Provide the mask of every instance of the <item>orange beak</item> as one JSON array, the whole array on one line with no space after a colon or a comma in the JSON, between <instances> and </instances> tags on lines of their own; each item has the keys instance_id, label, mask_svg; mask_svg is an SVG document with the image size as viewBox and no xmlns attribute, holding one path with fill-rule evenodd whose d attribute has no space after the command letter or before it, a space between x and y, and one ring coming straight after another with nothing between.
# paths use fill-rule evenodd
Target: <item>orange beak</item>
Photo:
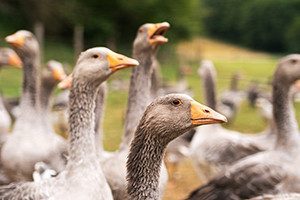
<instances>
[{"instance_id":1,"label":"orange beak","mask_svg":"<svg viewBox=\"0 0 300 200\"><path fill-rule=\"evenodd\" d=\"M139 62L136 60L125 56L114 52L113 51L109 51L107 54L107 61L108 59L110 69L114 72L120 69L124 68L131 67L139 65Z\"/></svg>"},{"instance_id":2,"label":"orange beak","mask_svg":"<svg viewBox=\"0 0 300 200\"><path fill-rule=\"evenodd\" d=\"M193 125L200 125L211 124L222 123L227 122L227 121L226 117L210 108L197 102L193 100L191 102L191 120Z\"/></svg>"},{"instance_id":3,"label":"orange beak","mask_svg":"<svg viewBox=\"0 0 300 200\"><path fill-rule=\"evenodd\" d=\"M148 30L148 36L150 45L163 44L169 41L168 40L168 39L163 36L167 31L170 27L170 24L167 22L162 22L164 23L151 24L151 26Z\"/></svg>"},{"instance_id":4,"label":"orange beak","mask_svg":"<svg viewBox=\"0 0 300 200\"><path fill-rule=\"evenodd\" d=\"M16 33L11 35L10 35L5 38L6 42L7 42L13 46L16 47L23 47L25 43L25 38L21 35Z\"/></svg>"},{"instance_id":5,"label":"orange beak","mask_svg":"<svg viewBox=\"0 0 300 200\"><path fill-rule=\"evenodd\" d=\"M72 84L72 79L73 81L72 74L71 74L67 76L58 84L58 88L61 89L67 89L71 88Z\"/></svg>"},{"instance_id":6,"label":"orange beak","mask_svg":"<svg viewBox=\"0 0 300 200\"><path fill-rule=\"evenodd\" d=\"M19 57L15 52L11 52L10 54L9 52L8 59L8 64L15 67L20 68L22 68L22 62Z\"/></svg>"}]
</instances>

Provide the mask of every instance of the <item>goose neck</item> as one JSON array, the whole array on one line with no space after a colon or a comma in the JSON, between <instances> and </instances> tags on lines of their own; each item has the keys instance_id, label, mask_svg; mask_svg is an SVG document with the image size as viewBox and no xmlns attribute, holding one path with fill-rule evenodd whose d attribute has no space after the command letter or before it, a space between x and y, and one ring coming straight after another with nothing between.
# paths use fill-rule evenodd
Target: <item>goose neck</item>
<instances>
[{"instance_id":1,"label":"goose neck","mask_svg":"<svg viewBox=\"0 0 300 200\"><path fill-rule=\"evenodd\" d=\"M205 94L206 104L213 109L216 109L216 92L215 79L211 73L210 71L207 71L204 76L203 79L203 83Z\"/></svg>"},{"instance_id":2,"label":"goose neck","mask_svg":"<svg viewBox=\"0 0 300 200\"><path fill-rule=\"evenodd\" d=\"M277 146L280 147L287 147L298 146L299 141L298 134L298 126L295 115L293 104L291 99L290 86L289 84L283 83L283 81L276 81L276 79L275 78L273 85L273 110L274 120L276 124L278 137L277 135Z\"/></svg>"},{"instance_id":3,"label":"goose neck","mask_svg":"<svg viewBox=\"0 0 300 200\"><path fill-rule=\"evenodd\" d=\"M128 101L126 114L125 121L125 128L120 149L127 149L133 137L133 135L141 117L146 108L151 101L151 75L153 71L152 58L152 53L154 52L150 51L135 52L133 57L139 61L140 65L132 70L132 73L130 83Z\"/></svg>"},{"instance_id":4,"label":"goose neck","mask_svg":"<svg viewBox=\"0 0 300 200\"><path fill-rule=\"evenodd\" d=\"M129 198L133 200L142 199L152 199L154 200L159 199L159 191L158 187L159 183L159 174L161 166L163 159L163 155L166 147L169 141L162 138L158 136L162 135L166 135L166 134L163 128L159 128L160 132L153 133L153 126L151 129L151 124L143 123L143 118L140 124L136 131L135 136L131 144L130 150L127 162L127 178L128 182L127 187L127 191Z\"/></svg>"},{"instance_id":5,"label":"goose neck","mask_svg":"<svg viewBox=\"0 0 300 200\"><path fill-rule=\"evenodd\" d=\"M49 112L50 107L50 103L49 103L56 84L56 82L52 77L51 75L45 75L42 80L41 85L40 98L40 102L42 110L44 113Z\"/></svg>"},{"instance_id":6,"label":"goose neck","mask_svg":"<svg viewBox=\"0 0 300 200\"><path fill-rule=\"evenodd\" d=\"M23 82L22 86L23 88L22 92L21 107L26 109L33 108L37 111L39 111L39 95L38 97L40 85L39 74L39 67L38 69L39 64L39 60L38 56L31 56L33 57L25 56L20 56L22 60L24 73L23 74Z\"/></svg>"},{"instance_id":7,"label":"goose neck","mask_svg":"<svg viewBox=\"0 0 300 200\"><path fill-rule=\"evenodd\" d=\"M84 161L90 160L96 156L95 144L94 121L95 113L94 115L96 92L96 88L90 86L86 84L78 83L74 80L72 88L70 92L70 106L69 111L70 141L69 158L72 164L73 165L77 165L85 162Z\"/></svg>"},{"instance_id":8,"label":"goose neck","mask_svg":"<svg viewBox=\"0 0 300 200\"><path fill-rule=\"evenodd\" d=\"M103 146L103 121L104 115L105 103L107 91L107 87L106 82L105 82L101 84L98 90L96 98L95 112L95 125L94 129L95 133L95 140L96 148L98 148L100 152L102 152L104 151Z\"/></svg>"}]
</instances>

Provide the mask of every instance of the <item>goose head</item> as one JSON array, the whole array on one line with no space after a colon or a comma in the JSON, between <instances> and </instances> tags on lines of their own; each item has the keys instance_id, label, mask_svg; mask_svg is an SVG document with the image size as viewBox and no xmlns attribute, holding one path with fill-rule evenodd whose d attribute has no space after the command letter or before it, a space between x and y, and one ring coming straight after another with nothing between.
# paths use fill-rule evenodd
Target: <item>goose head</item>
<instances>
[{"instance_id":1,"label":"goose head","mask_svg":"<svg viewBox=\"0 0 300 200\"><path fill-rule=\"evenodd\" d=\"M155 100L148 106L146 110L143 119L145 127L146 125L151 130L155 128L157 130L161 130L156 134L163 134L159 136L159 137L168 139L166 141L167 143L189 130L197 126L209 124L222 123L227 121L226 117L210 108L206 106L199 103L187 95L181 94L170 94L165 96L160 97Z\"/></svg>"},{"instance_id":2,"label":"goose head","mask_svg":"<svg viewBox=\"0 0 300 200\"><path fill-rule=\"evenodd\" d=\"M35 56L38 56L39 50L39 46L38 42L36 38L31 32L24 30L20 30L13 34L6 37L5 40L11 45L21 58L23 57L23 58Z\"/></svg>"},{"instance_id":3,"label":"goose head","mask_svg":"<svg viewBox=\"0 0 300 200\"><path fill-rule=\"evenodd\" d=\"M206 73L211 72L211 73L214 77L215 79L216 75L216 71L213 63L211 60L202 60L200 64L200 67L199 67L197 72L199 76L204 77Z\"/></svg>"},{"instance_id":4,"label":"goose head","mask_svg":"<svg viewBox=\"0 0 300 200\"><path fill-rule=\"evenodd\" d=\"M19 68L23 67L22 66L22 63L19 57L18 56L12 49L8 48L0 48L0 65L8 65L13 66Z\"/></svg>"},{"instance_id":5,"label":"goose head","mask_svg":"<svg viewBox=\"0 0 300 200\"><path fill-rule=\"evenodd\" d=\"M107 48L103 47L96 47L87 50L81 53L78 60L76 65L72 73L61 82L57 86L62 89L70 88L74 81L75 76L77 82L84 82L90 84L94 84L98 85L107 79L110 75L119 70L124 68L131 67L139 65L138 61L134 59L125 56L114 52Z\"/></svg>"},{"instance_id":6,"label":"goose head","mask_svg":"<svg viewBox=\"0 0 300 200\"><path fill-rule=\"evenodd\" d=\"M60 62L53 60L49 60L51 61L48 61L46 65L49 70L50 71L52 76L55 81L61 81L66 78L66 76L63 66Z\"/></svg>"},{"instance_id":7,"label":"goose head","mask_svg":"<svg viewBox=\"0 0 300 200\"><path fill-rule=\"evenodd\" d=\"M280 83L287 85L291 85L295 83L298 80L300 80L300 54L292 54L285 57L284 57L280 60L275 73L275 79L276 81L280 81Z\"/></svg>"},{"instance_id":8,"label":"goose head","mask_svg":"<svg viewBox=\"0 0 300 200\"><path fill-rule=\"evenodd\" d=\"M141 26L138 30L134 43L134 48L139 50L156 49L156 47L165 43L169 41L168 40L164 35L167 31L169 29L170 25L167 21L162 23L147 23Z\"/></svg>"}]
</instances>

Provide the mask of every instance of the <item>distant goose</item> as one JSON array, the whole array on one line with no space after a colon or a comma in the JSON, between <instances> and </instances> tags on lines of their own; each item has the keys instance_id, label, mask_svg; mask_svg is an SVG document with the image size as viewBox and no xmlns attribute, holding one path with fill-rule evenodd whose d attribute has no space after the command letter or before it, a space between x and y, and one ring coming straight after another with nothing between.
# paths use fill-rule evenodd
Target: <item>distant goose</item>
<instances>
[{"instance_id":1,"label":"distant goose","mask_svg":"<svg viewBox=\"0 0 300 200\"><path fill-rule=\"evenodd\" d=\"M220 96L220 102L218 106L218 110L226 116L229 121L229 122L234 120L235 117L242 102L246 95L245 92L238 90L238 83L240 79L240 74L238 73L234 73L232 76L230 85L230 89L226 91L223 91ZM211 62L209 61L203 61L206 62Z\"/></svg>"},{"instance_id":2,"label":"distant goose","mask_svg":"<svg viewBox=\"0 0 300 200\"><path fill-rule=\"evenodd\" d=\"M127 187L128 199L133 200L149 199L154 200L160 199L159 181L160 175L160 170L163 159L164 152L169 142L197 126L206 124L219 123L227 121L225 117L209 108L200 104L188 96L181 94L170 94L156 99L148 106L140 121L131 144L127 162Z\"/></svg>"},{"instance_id":3,"label":"distant goose","mask_svg":"<svg viewBox=\"0 0 300 200\"><path fill-rule=\"evenodd\" d=\"M94 113L97 90L101 83L107 79L112 74L116 71L123 68L138 65L138 61L113 52L106 48L98 47L87 50L81 54L73 71L72 75L73 79L70 94L69 122L70 126L69 151L69 159L65 170L55 177L37 182L24 182L14 183L6 186L0 187L0 199L29 199L33 200L50 199L57 199L72 200L76 199L101 200L113 200L112 195L109 187L106 181L99 162L95 144L94 127Z\"/></svg>"},{"instance_id":4,"label":"distant goose","mask_svg":"<svg viewBox=\"0 0 300 200\"><path fill-rule=\"evenodd\" d=\"M19 68L23 67L22 66L22 62L18 56L12 49L8 48L0 48L0 69L5 66L13 66Z\"/></svg>"},{"instance_id":5,"label":"distant goose","mask_svg":"<svg viewBox=\"0 0 300 200\"><path fill-rule=\"evenodd\" d=\"M11 119L9 114L5 107L2 97L1 95L0 97L0 152L3 145L7 139L12 120ZM0 68L7 65L10 66L21 67L22 63L20 59L17 55L12 49L6 48L0 48ZM1 162L0 163L0 185L8 184L10 181L9 177L6 175L2 168L3 168Z\"/></svg>"},{"instance_id":6,"label":"distant goose","mask_svg":"<svg viewBox=\"0 0 300 200\"><path fill-rule=\"evenodd\" d=\"M195 135L191 143L191 158L201 180L205 182L224 169L240 159L267 149L271 149L275 143L276 135L275 136L276 128L272 125L259 134L244 134L224 128L219 125L212 125L210 126L197 127L197 132L201 132ZM212 63L203 62L199 70L203 82L206 101L211 108L217 108L215 83L216 81L216 71ZM214 135L210 133L214 131Z\"/></svg>"},{"instance_id":7,"label":"distant goose","mask_svg":"<svg viewBox=\"0 0 300 200\"><path fill-rule=\"evenodd\" d=\"M255 154L247 157L237 162L203 186L191 193L188 199L192 200L204 199L211 200L226 199L230 200L237 199L246 199L265 194L300 192L300 170L299 172L300 157L299 153L300 149L300 141L298 127L292 102L290 88L297 80L300 81L300 54L293 54L285 57L280 60L273 76L273 115L277 129L276 133L277 137L274 149Z\"/></svg>"},{"instance_id":8,"label":"distant goose","mask_svg":"<svg viewBox=\"0 0 300 200\"><path fill-rule=\"evenodd\" d=\"M8 133L11 125L11 120L10 116L5 107L2 96L0 96L0 149L2 145L6 138L6 133ZM12 66L20 68L22 67L22 63L20 59L17 55L12 49L6 48L0 48L0 69L4 66ZM3 139L2 137L3 135Z\"/></svg>"},{"instance_id":9,"label":"distant goose","mask_svg":"<svg viewBox=\"0 0 300 200\"><path fill-rule=\"evenodd\" d=\"M17 32L14 34L6 37L6 41L12 45L22 61L24 73L23 74L23 89L20 105L21 112L19 117L17 118L12 131L12 134L2 147L1 152L1 162L6 173L13 181L27 180L32 180L32 175L35 163L42 161L49 165L56 171L60 171L65 161L62 158L61 146L63 145L63 138L46 129L45 113L41 105L40 96L40 85L39 68L40 66L39 45L33 34L27 31L22 30Z\"/></svg>"},{"instance_id":10,"label":"distant goose","mask_svg":"<svg viewBox=\"0 0 300 200\"><path fill-rule=\"evenodd\" d=\"M11 66L19 68L23 67L22 66L22 62L18 56L12 49L8 48L0 48L0 69L5 66ZM8 113L7 109L6 109L4 100L0 96L0 134L3 132L7 132L11 125L11 118ZM2 146L1 143L1 137L0 140L0 147Z\"/></svg>"},{"instance_id":11,"label":"distant goose","mask_svg":"<svg viewBox=\"0 0 300 200\"><path fill-rule=\"evenodd\" d=\"M125 118L124 133L119 151L115 152L113 156L103 162L103 167L104 173L112 190L114 198L122 200L126 198L126 163L129 150L129 146L140 119L147 106L149 105L153 98L151 91L151 77L153 70L153 56L157 50L158 47L169 40L163 36L170 26L167 22L156 24L148 23L141 26L138 31L133 46L133 57L139 61L140 66L132 70L128 99L128 104ZM164 164L161 169L160 188L160 196L162 196L168 177L167 171Z\"/></svg>"}]
</instances>

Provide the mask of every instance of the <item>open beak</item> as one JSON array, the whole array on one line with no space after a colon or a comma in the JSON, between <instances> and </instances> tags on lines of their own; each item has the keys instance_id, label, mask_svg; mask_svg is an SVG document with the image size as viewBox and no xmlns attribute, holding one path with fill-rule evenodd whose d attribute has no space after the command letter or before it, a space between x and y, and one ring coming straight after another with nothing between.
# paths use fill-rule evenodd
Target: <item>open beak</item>
<instances>
[{"instance_id":1,"label":"open beak","mask_svg":"<svg viewBox=\"0 0 300 200\"><path fill-rule=\"evenodd\" d=\"M168 40L164 35L170 27L170 24L168 22L164 22L162 23L152 24L152 25L148 30L148 36L150 45L163 44L167 42L168 42Z\"/></svg>"},{"instance_id":2,"label":"open beak","mask_svg":"<svg viewBox=\"0 0 300 200\"><path fill-rule=\"evenodd\" d=\"M16 53L13 52L9 54L8 57L8 64L10 65L18 68L22 68L22 62L19 57Z\"/></svg>"},{"instance_id":3,"label":"open beak","mask_svg":"<svg viewBox=\"0 0 300 200\"><path fill-rule=\"evenodd\" d=\"M15 47L23 47L25 43L25 39L22 35L18 34L15 33L15 34L10 35L5 38L6 42L8 42L10 44Z\"/></svg>"},{"instance_id":4,"label":"open beak","mask_svg":"<svg viewBox=\"0 0 300 200\"><path fill-rule=\"evenodd\" d=\"M57 87L60 89L67 89L71 88L72 84L72 79L73 81L72 74L71 74L67 76L59 83Z\"/></svg>"},{"instance_id":5,"label":"open beak","mask_svg":"<svg viewBox=\"0 0 300 200\"><path fill-rule=\"evenodd\" d=\"M114 72L120 69L129 67L133 67L139 65L139 62L136 60L125 56L120 54L118 54L112 51L111 51L107 53L107 61L108 59L110 69Z\"/></svg>"},{"instance_id":6,"label":"open beak","mask_svg":"<svg viewBox=\"0 0 300 200\"><path fill-rule=\"evenodd\" d=\"M197 102L193 100L191 102L191 120L193 125L200 125L211 124L222 123L227 122L227 121L226 117L210 108Z\"/></svg>"}]
</instances>

